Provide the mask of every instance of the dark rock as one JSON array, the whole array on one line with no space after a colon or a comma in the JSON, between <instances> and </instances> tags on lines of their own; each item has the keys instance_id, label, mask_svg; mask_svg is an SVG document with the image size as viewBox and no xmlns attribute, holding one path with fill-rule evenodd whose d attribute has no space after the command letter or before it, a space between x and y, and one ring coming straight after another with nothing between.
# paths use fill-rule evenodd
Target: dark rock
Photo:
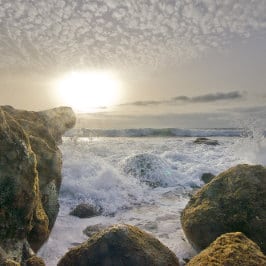
<instances>
[{"instance_id":1,"label":"dark rock","mask_svg":"<svg viewBox=\"0 0 266 266\"><path fill-rule=\"evenodd\" d=\"M210 182L210 181L216 176L211 173L203 173L201 177L201 179L205 184Z\"/></svg>"},{"instance_id":2,"label":"dark rock","mask_svg":"<svg viewBox=\"0 0 266 266\"><path fill-rule=\"evenodd\" d=\"M219 142L217 140L213 140L208 138L202 137L197 138L194 142L196 144L202 144L211 145L216 146L214 145L219 145Z\"/></svg>"},{"instance_id":3,"label":"dark rock","mask_svg":"<svg viewBox=\"0 0 266 266\"><path fill-rule=\"evenodd\" d=\"M223 235L218 238L207 248L188 262L187 266L197 266L201 265L222 266L226 265L235 266L261 266L266 265L266 257L261 251L259 247L254 242L249 239L243 234L239 232L229 233Z\"/></svg>"},{"instance_id":4,"label":"dark rock","mask_svg":"<svg viewBox=\"0 0 266 266\"><path fill-rule=\"evenodd\" d=\"M197 250L201 250L205 248L219 236L225 233L238 231L242 232L249 238L259 245L264 252L266 251L266 207L265 203L266 193L266 168L259 165L252 166L248 165L239 165L224 172L217 176L209 183L203 187L192 197L182 213L181 218L181 223L184 231L189 241Z\"/></svg>"},{"instance_id":5,"label":"dark rock","mask_svg":"<svg viewBox=\"0 0 266 266\"><path fill-rule=\"evenodd\" d=\"M59 261L58 266L79 266L83 265L100 266L108 265L125 266L134 266L138 265L147 266L153 265L154 266L160 266L169 265L174 266L179 264L178 260L174 253L172 252L158 240L150 235L133 226L127 225L115 225L104 230L98 233L93 236L80 246L73 248Z\"/></svg>"},{"instance_id":6,"label":"dark rock","mask_svg":"<svg viewBox=\"0 0 266 266\"><path fill-rule=\"evenodd\" d=\"M62 117L53 120L51 117L51 111L37 112L32 112L17 110L9 106L0 107L0 247L4 250L7 255L7 259L11 258L19 263L23 260L26 260L25 253L25 247L30 246L36 252L46 240L56 218L58 210L58 199L57 197L61 182L61 167L62 157L57 145L61 133L74 123L73 112L68 108L58 108L54 109L53 113L58 113L57 117ZM57 193L51 192L51 183L54 184L53 188ZM59 123L56 128L55 120ZM51 118L53 122L49 124Z\"/></svg>"},{"instance_id":7,"label":"dark rock","mask_svg":"<svg viewBox=\"0 0 266 266\"><path fill-rule=\"evenodd\" d=\"M84 203L77 205L70 213L70 215L76 216L80 218L89 218L95 216L97 216L101 214L101 211L92 205Z\"/></svg>"}]
</instances>

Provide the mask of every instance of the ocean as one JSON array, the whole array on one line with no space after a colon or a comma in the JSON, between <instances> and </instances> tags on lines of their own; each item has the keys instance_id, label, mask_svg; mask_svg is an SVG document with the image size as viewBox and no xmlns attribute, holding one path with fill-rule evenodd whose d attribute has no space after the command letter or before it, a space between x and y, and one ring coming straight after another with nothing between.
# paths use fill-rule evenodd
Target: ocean
<instances>
[{"instance_id":1,"label":"ocean","mask_svg":"<svg viewBox=\"0 0 266 266\"><path fill-rule=\"evenodd\" d=\"M49 239L38 253L50 266L56 265L59 259L66 253L68 249L83 242L88 238L82 231L88 226L99 224L103 227L117 223L125 223L137 226L155 236L175 253L181 261L194 255L195 252L186 239L181 228L180 215L193 192L204 184L201 179L202 173L211 173L216 175L227 169L240 163L259 164L266 165L266 154L265 131L255 133L249 130L239 129L173 129L145 129L107 130L75 129L67 133L63 138L63 142L60 148L63 154L63 167L62 171L63 179L60 195L60 209L58 217ZM90 218L82 219L69 215L70 210L80 203L90 203L103 211L102 215ZM195 137L206 137L218 140L219 145L194 144Z\"/></svg>"}]
</instances>

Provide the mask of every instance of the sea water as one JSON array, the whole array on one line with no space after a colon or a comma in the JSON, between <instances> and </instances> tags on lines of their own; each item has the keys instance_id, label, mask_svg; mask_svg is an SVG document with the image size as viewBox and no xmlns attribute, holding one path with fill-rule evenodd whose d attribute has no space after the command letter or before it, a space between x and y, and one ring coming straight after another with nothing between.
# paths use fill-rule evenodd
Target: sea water
<instances>
[{"instance_id":1,"label":"sea water","mask_svg":"<svg viewBox=\"0 0 266 266\"><path fill-rule=\"evenodd\" d=\"M110 137L110 131L96 133L86 132L70 134L64 138L61 148L63 155L63 180L60 195L60 211L54 227L48 241L41 249L38 255L43 257L48 265L52 266L57 264L58 260L71 248L83 242L88 238L82 231L88 226L100 224L106 226L118 223L124 223L134 225L152 234L173 251L180 259L181 263L184 258L189 258L196 253L186 239L182 230L180 219L180 215L191 195L198 187L202 186L201 175L207 172L216 175L225 170L240 163L257 163L266 164L266 148L264 135L260 136L259 141L248 133L238 129L192 130L183 132L183 137L179 130L164 131L161 135L157 132L155 138L153 131L146 130L122 131L113 131ZM82 219L69 215L70 210L80 203L90 203L103 211L102 215L92 218ZM193 143L195 136L209 136L218 140L219 145L214 146L210 145ZM142 172L138 172L140 167L148 168ZM147 162L143 167L142 161Z\"/></svg>"}]
</instances>

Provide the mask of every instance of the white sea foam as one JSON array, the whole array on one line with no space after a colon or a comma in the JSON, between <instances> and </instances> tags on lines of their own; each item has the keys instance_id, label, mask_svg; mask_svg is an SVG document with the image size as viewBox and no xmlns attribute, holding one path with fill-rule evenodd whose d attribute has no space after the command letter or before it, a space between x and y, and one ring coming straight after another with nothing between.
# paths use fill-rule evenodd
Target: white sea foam
<instances>
[{"instance_id":1,"label":"white sea foam","mask_svg":"<svg viewBox=\"0 0 266 266\"><path fill-rule=\"evenodd\" d=\"M50 237L39 253L46 261L47 265L53 266L66 251L77 243L83 242L86 238L82 231L86 226L98 224L109 225L115 223L127 223L138 226L143 229L150 232L158 238L181 258L190 257L194 251L184 238L180 223L180 213L189 199L188 194L195 187L203 184L200 178L203 172L211 172L215 175L239 163L247 163L245 153L240 152L239 147L247 144L247 140L254 148L254 138L217 137L220 144L216 146L202 145L193 144L193 138L150 138L93 138L65 138L61 149L63 153L63 180L60 198L60 213ZM151 188L137 176L126 171L124 167L139 168L138 155L144 153L150 164L158 164L159 168L154 165L148 167L151 171L149 177L161 182L162 186ZM87 219L81 219L68 215L70 209L80 202L89 202L104 209L104 215ZM265 153L255 152L254 162L259 162ZM171 174L161 176L157 173L168 173L170 169ZM261 144L265 139L260 139Z\"/></svg>"}]
</instances>

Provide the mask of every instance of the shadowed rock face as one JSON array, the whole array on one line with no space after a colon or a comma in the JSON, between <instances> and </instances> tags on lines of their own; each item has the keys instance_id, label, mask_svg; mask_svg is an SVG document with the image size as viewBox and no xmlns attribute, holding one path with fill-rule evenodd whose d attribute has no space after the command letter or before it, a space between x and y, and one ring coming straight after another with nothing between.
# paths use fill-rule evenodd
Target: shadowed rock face
<instances>
[{"instance_id":1,"label":"shadowed rock face","mask_svg":"<svg viewBox=\"0 0 266 266\"><path fill-rule=\"evenodd\" d=\"M261 266L266 265L266 258L257 245L243 234L239 232L233 233L228 233L221 236L214 241L209 247L204 250L199 254L190 260L187 266L209 265L216 266L222 266L226 265L235 266Z\"/></svg>"},{"instance_id":2,"label":"shadowed rock face","mask_svg":"<svg viewBox=\"0 0 266 266\"><path fill-rule=\"evenodd\" d=\"M83 265L100 266L108 265L123 266L134 266L138 265L147 266L153 265L154 266L178 266L179 264L177 257L157 239L133 226L127 225L115 225L104 230L96 234L85 243L72 249L59 261L58 266L79 266Z\"/></svg>"},{"instance_id":3,"label":"shadowed rock face","mask_svg":"<svg viewBox=\"0 0 266 266\"><path fill-rule=\"evenodd\" d=\"M219 236L225 233L238 231L242 232L261 247L262 251L266 252L266 200L266 168L259 165L239 165L222 173L214 178L211 182L207 184L194 195L189 202L182 213L181 218L183 229L188 239L196 249L201 250L205 248Z\"/></svg>"},{"instance_id":4,"label":"shadowed rock face","mask_svg":"<svg viewBox=\"0 0 266 266\"><path fill-rule=\"evenodd\" d=\"M61 172L62 158L61 153L56 144L60 143L62 134L76 123L74 114L70 108L56 108L48 111L38 112L30 112L17 110L9 106L4 106L0 108L0 245L7 255L7 257L11 257L20 262L22 255L22 250L28 246L28 241L33 250L37 251L47 238L56 218L59 206L57 198L61 182Z\"/></svg>"}]
</instances>

